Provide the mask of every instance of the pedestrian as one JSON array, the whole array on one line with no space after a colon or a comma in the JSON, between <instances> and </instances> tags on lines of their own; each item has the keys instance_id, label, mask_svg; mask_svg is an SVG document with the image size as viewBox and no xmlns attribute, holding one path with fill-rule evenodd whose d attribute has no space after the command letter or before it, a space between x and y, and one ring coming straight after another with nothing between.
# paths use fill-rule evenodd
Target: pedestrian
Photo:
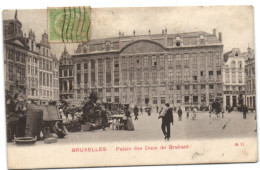
<instances>
[{"instance_id":1,"label":"pedestrian","mask_svg":"<svg viewBox=\"0 0 260 170\"><path fill-rule=\"evenodd\" d=\"M159 109L158 105L157 107L156 105L157 114L159 110Z\"/></svg>"},{"instance_id":2,"label":"pedestrian","mask_svg":"<svg viewBox=\"0 0 260 170\"><path fill-rule=\"evenodd\" d=\"M102 104L101 108L100 112L101 110L101 125L103 130L105 130L108 120L106 112L104 107Z\"/></svg>"},{"instance_id":3,"label":"pedestrian","mask_svg":"<svg viewBox=\"0 0 260 170\"><path fill-rule=\"evenodd\" d=\"M248 109L246 105L244 105L243 110L243 119L246 119L247 113L248 113Z\"/></svg>"},{"instance_id":4,"label":"pedestrian","mask_svg":"<svg viewBox=\"0 0 260 170\"><path fill-rule=\"evenodd\" d=\"M172 114L173 109L168 106L170 106L167 102L165 105L166 108L165 109L166 111L164 115L162 113L160 117L162 118L162 121L161 128L164 135L164 139L167 140L171 139L170 138L170 124L171 122L173 126L174 119L173 121L173 112Z\"/></svg>"},{"instance_id":5,"label":"pedestrian","mask_svg":"<svg viewBox=\"0 0 260 170\"><path fill-rule=\"evenodd\" d=\"M125 112L126 122L125 126L126 124L126 129L130 131L133 131L134 129L134 127L131 116L131 113L128 107L125 107Z\"/></svg>"},{"instance_id":6,"label":"pedestrian","mask_svg":"<svg viewBox=\"0 0 260 170\"><path fill-rule=\"evenodd\" d=\"M140 110L142 116L143 114L143 109L141 105Z\"/></svg>"},{"instance_id":7,"label":"pedestrian","mask_svg":"<svg viewBox=\"0 0 260 170\"><path fill-rule=\"evenodd\" d=\"M182 112L181 107L179 107L178 112L178 121L182 121Z\"/></svg>"},{"instance_id":8,"label":"pedestrian","mask_svg":"<svg viewBox=\"0 0 260 170\"><path fill-rule=\"evenodd\" d=\"M186 119L189 119L189 110L190 112L189 106L186 110Z\"/></svg>"},{"instance_id":9,"label":"pedestrian","mask_svg":"<svg viewBox=\"0 0 260 170\"><path fill-rule=\"evenodd\" d=\"M135 116L135 120L138 120L138 114L139 110L136 104L133 110Z\"/></svg>"}]
</instances>

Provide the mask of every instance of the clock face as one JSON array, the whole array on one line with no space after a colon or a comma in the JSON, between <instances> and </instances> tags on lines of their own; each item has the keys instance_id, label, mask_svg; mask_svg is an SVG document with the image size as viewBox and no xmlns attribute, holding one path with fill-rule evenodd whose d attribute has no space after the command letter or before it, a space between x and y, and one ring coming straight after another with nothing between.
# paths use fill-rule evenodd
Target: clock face
<instances>
[{"instance_id":1,"label":"clock face","mask_svg":"<svg viewBox=\"0 0 260 170\"><path fill-rule=\"evenodd\" d=\"M178 47L182 44L180 42L176 42L176 46Z\"/></svg>"}]
</instances>

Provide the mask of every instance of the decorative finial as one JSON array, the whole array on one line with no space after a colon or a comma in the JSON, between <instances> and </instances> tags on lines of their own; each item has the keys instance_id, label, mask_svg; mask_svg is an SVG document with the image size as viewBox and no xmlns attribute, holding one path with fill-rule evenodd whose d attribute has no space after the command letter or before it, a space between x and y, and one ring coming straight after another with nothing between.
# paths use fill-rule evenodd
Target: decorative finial
<instances>
[{"instance_id":1,"label":"decorative finial","mask_svg":"<svg viewBox=\"0 0 260 170\"><path fill-rule=\"evenodd\" d=\"M16 8L15 15L15 19L17 19L17 10Z\"/></svg>"}]
</instances>

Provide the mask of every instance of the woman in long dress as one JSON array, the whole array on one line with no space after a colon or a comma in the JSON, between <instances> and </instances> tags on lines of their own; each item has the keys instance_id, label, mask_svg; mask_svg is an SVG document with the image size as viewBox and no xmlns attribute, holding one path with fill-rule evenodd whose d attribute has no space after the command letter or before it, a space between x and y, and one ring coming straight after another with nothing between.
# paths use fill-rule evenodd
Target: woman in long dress
<instances>
[{"instance_id":1,"label":"woman in long dress","mask_svg":"<svg viewBox=\"0 0 260 170\"><path fill-rule=\"evenodd\" d=\"M127 130L132 131L134 130L134 127L133 122L131 117L131 113L129 109L127 107L125 111L125 115L127 118L127 122L126 127L127 125Z\"/></svg>"}]
</instances>

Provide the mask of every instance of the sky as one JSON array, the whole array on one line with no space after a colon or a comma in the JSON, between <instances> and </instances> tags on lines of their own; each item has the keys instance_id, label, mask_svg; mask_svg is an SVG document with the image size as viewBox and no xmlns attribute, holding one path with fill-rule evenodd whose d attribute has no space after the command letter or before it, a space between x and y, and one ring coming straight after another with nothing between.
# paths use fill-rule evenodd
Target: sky
<instances>
[{"instance_id":1,"label":"sky","mask_svg":"<svg viewBox=\"0 0 260 170\"><path fill-rule=\"evenodd\" d=\"M216 7L161 7L139 8L92 8L91 33L91 39L102 38L117 37L120 30L125 36L129 35L133 35L133 31L134 29L137 35L143 35L148 34L148 30L150 29L152 34L160 34L164 28L167 28L169 34L189 32L202 31L212 33L215 28L217 32L222 32L224 52L228 52L233 48L240 48L242 52L247 50L248 45L249 46L254 49L254 12L251 6L220 6ZM39 10L18 10L18 18L23 24L22 29L24 33L28 34L30 28L34 29L36 36L36 41L39 42L43 33L47 31L47 25L48 21L46 8ZM59 43L51 43L52 51L59 58L64 48L65 44ZM15 10L7 10L9 11L4 11L3 16L4 19L10 19L14 18ZM77 44L71 44L65 46L71 55L77 47Z\"/></svg>"}]
</instances>

